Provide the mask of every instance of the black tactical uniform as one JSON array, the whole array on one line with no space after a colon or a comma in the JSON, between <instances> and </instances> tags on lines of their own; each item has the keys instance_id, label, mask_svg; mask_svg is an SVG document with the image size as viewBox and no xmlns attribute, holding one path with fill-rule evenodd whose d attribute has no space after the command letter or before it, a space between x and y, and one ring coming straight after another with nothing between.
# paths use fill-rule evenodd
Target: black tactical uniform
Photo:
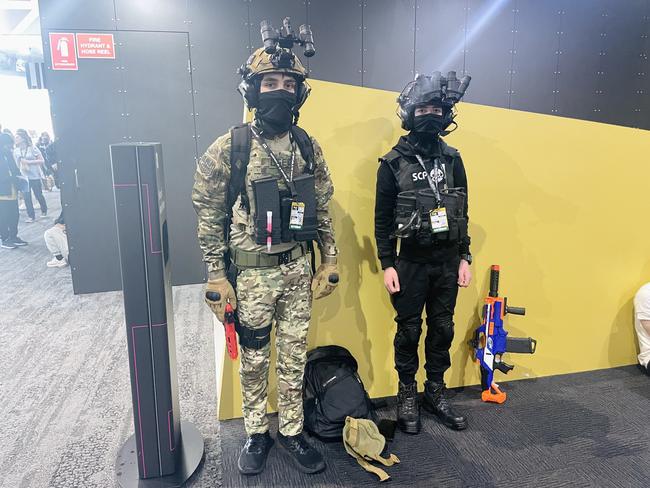
<instances>
[{"instance_id":1,"label":"black tactical uniform","mask_svg":"<svg viewBox=\"0 0 650 488\"><path fill-rule=\"evenodd\" d=\"M404 432L417 433L420 427L415 376L419 366L418 345L422 329L422 312L426 309L425 366L427 381L425 385L424 407L436 414L449 427L460 429L466 428L466 418L452 412L444 396L444 373L450 366L449 350L454 334L453 316L458 290L458 271L461 258L471 261L469 236L467 232L467 179L463 162L458 151L445 143L438 133L415 131L416 118L410 112L411 121L405 125L412 131L406 136L402 137L390 152L381 158L377 176L375 215L375 236L382 269L396 268L401 290L390 297L396 312L397 332L394 340L395 365L400 381L398 396L398 423ZM434 224L429 221L430 211L445 206L448 219L448 230L433 232ZM414 207L406 212L407 217L412 209L416 222L404 218L404 197L429 194L433 196L434 189L440 194L440 199L415 198ZM439 104L427 97L425 89L419 105ZM409 232L404 232L404 222L414 228ZM398 254L396 234L401 236Z\"/></svg>"}]
</instances>

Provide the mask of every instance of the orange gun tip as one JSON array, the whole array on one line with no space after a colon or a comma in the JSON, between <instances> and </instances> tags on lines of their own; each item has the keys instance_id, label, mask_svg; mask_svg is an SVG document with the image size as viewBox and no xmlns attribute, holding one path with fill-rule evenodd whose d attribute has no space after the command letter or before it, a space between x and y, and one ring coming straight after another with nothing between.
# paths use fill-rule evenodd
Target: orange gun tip
<instances>
[{"instance_id":1,"label":"orange gun tip","mask_svg":"<svg viewBox=\"0 0 650 488\"><path fill-rule=\"evenodd\" d=\"M491 270L496 271L500 271L500 266L498 265L492 265L491 268Z\"/></svg>"}]
</instances>

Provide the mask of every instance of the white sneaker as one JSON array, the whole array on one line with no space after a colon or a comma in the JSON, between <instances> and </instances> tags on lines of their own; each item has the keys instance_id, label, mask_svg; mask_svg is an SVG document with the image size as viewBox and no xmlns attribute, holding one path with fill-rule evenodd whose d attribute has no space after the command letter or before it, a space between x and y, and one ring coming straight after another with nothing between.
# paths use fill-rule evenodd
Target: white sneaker
<instances>
[{"instance_id":1,"label":"white sneaker","mask_svg":"<svg viewBox=\"0 0 650 488\"><path fill-rule=\"evenodd\" d=\"M32 223L36 222L36 219L34 218L27 218L25 222L28 223Z\"/></svg>"},{"instance_id":2,"label":"white sneaker","mask_svg":"<svg viewBox=\"0 0 650 488\"><path fill-rule=\"evenodd\" d=\"M68 265L67 261L64 259L59 260L54 257L52 259L46 263L47 267L54 267L52 268L59 267L64 267Z\"/></svg>"}]
</instances>

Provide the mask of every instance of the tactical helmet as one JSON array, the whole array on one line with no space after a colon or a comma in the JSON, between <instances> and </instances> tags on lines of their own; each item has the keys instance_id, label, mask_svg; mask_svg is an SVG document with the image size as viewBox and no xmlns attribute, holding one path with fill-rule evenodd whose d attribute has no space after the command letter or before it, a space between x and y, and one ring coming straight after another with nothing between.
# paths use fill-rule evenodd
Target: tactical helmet
<instances>
[{"instance_id":1,"label":"tactical helmet","mask_svg":"<svg viewBox=\"0 0 650 488\"><path fill-rule=\"evenodd\" d=\"M469 75L464 76L461 80L457 79L455 71L449 71L447 77L442 76L440 72L436 71L430 76L418 74L413 81L409 82L397 98L398 106L397 113L402 122L402 128L409 131L413 129L415 108L419 106L432 105L443 109L443 129L452 124L455 117L454 107L463 96L471 80Z\"/></svg>"},{"instance_id":2,"label":"tactical helmet","mask_svg":"<svg viewBox=\"0 0 650 488\"><path fill-rule=\"evenodd\" d=\"M245 64L240 67L239 74L243 77L237 89L242 95L249 110L257 106L261 80L264 74L273 73L281 73L291 75L296 78L296 98L297 102L294 108L295 113L303 105L309 94L311 89L305 80L309 73L297 56L290 49L278 48L271 54L267 53L264 48L259 48L249 57Z\"/></svg>"}]
</instances>

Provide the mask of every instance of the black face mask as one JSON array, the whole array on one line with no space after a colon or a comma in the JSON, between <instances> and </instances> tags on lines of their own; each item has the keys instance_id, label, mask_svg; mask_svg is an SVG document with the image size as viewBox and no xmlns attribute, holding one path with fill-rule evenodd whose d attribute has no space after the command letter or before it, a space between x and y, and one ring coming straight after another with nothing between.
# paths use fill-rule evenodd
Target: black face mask
<instances>
[{"instance_id":1,"label":"black face mask","mask_svg":"<svg viewBox=\"0 0 650 488\"><path fill-rule=\"evenodd\" d=\"M260 128L267 134L273 136L287 132L291 128L294 119L293 108L296 103L296 94L281 89L269 92L259 93L258 106L256 110L256 118L260 124Z\"/></svg>"},{"instance_id":2,"label":"black face mask","mask_svg":"<svg viewBox=\"0 0 650 488\"><path fill-rule=\"evenodd\" d=\"M443 131L447 127L443 127L444 123L444 117L431 114L423 114L425 115L415 116L414 119L414 126L413 130L414 132L430 134L438 134Z\"/></svg>"}]
</instances>

